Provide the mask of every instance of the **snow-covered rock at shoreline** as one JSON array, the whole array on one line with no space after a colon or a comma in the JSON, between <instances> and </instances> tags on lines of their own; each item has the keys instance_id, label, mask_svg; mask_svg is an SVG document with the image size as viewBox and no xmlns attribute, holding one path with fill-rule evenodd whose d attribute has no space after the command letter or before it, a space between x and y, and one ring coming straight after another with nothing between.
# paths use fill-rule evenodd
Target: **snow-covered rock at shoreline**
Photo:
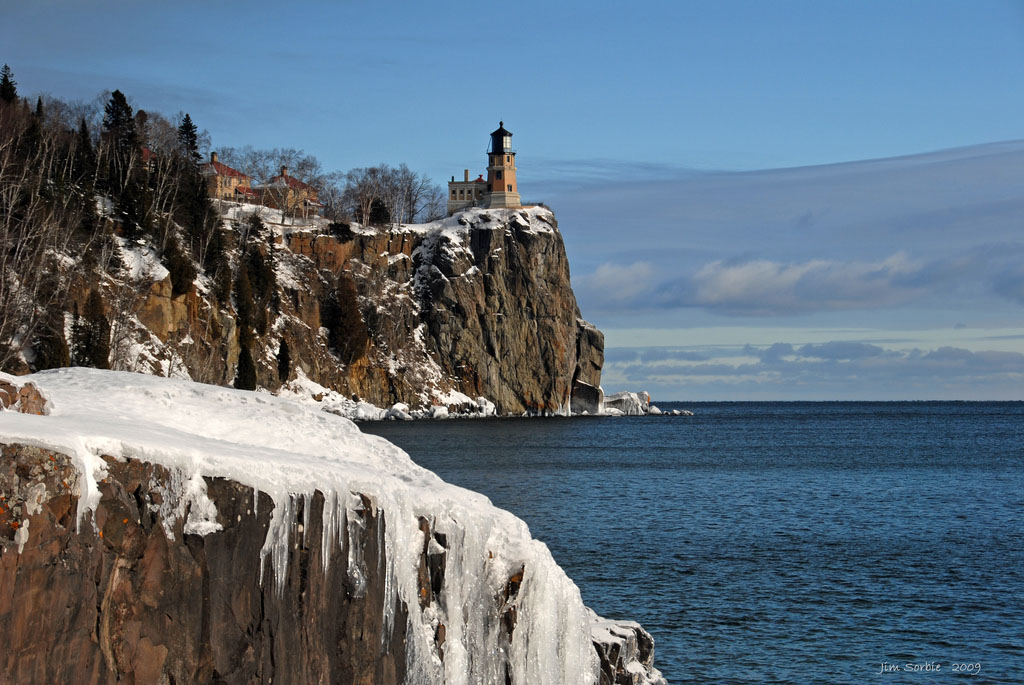
<instances>
[{"instance_id":1,"label":"snow-covered rock at shoreline","mask_svg":"<svg viewBox=\"0 0 1024 685\"><path fill-rule=\"evenodd\" d=\"M643 391L638 393L630 392L620 392L605 397L601 413L606 416L693 416L693 412L688 410L671 410L663 411L651 403L649 394Z\"/></svg>"},{"instance_id":2,"label":"snow-covered rock at shoreline","mask_svg":"<svg viewBox=\"0 0 1024 685\"><path fill-rule=\"evenodd\" d=\"M77 511L72 513L81 535L100 529L94 513L107 494L101 487L117 464L134 461L160 465L173 474L158 511L170 539L184 522L184 535L220 536L222 526L232 526L206 491L211 478L226 479L249 487L268 496L274 504L259 559L262 585L279 593L289 577L289 561L302 531L310 528L309 514L314 496L323 500L322 540L310 543L323 550L324 573L330 564L347 563L358 576L360 553L350 541L346 559L331 559L337 542L364 524L368 507L387 523L379 527L383 554L384 629L404 621L405 670L401 680L410 683L494 683L541 684L598 683L603 670L622 668L634 684L664 682L650 664L649 637L637 625L600 621L584 606L578 589L557 565L544 544L531 538L525 522L493 506L486 497L448 484L387 441L361 433L354 423L315 406L330 399L304 401L144 375L74 368L17 377L0 374L0 383L19 388L31 382L45 399L45 416L0 410L0 444L45 449L69 457L79 477L70 494L77 495ZM446 579L433 600L422 585L437 569L422 567L427 554L440 561ZM27 518L13 549L26 554L40 544ZM396 405L390 413L409 413ZM423 547L426 529L431 546Z\"/></svg>"},{"instance_id":3,"label":"snow-covered rock at shoreline","mask_svg":"<svg viewBox=\"0 0 1024 685\"><path fill-rule=\"evenodd\" d=\"M454 391L442 393L436 391L431 394L432 403L429 409L413 410L405 403L396 403L389 408L382 408L358 398L349 398L311 380L299 369L295 378L282 386L275 394L304 404L317 406L323 411L355 421L404 420L420 419L473 418L493 416L497 413L494 403L482 397L474 399Z\"/></svg>"}]
</instances>

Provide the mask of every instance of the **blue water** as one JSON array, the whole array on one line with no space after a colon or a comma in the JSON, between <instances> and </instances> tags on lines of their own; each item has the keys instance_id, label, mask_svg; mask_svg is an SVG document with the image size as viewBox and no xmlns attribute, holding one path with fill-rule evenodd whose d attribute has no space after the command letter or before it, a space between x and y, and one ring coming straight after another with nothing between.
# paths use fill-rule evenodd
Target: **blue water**
<instances>
[{"instance_id":1,"label":"blue water","mask_svg":"<svg viewBox=\"0 0 1024 685\"><path fill-rule=\"evenodd\" d=\"M656 639L656 664L670 682L941 682L953 680L1024 683L1024 403L695 403L695 417L509 419L363 424L362 429L388 438L447 481L481 492L525 520L580 588L585 602L602 616L639 620ZM981 675L961 676L952 672L955 663L980 664ZM940 669L909 674L907 663ZM883 662L905 670L879 675Z\"/></svg>"}]
</instances>

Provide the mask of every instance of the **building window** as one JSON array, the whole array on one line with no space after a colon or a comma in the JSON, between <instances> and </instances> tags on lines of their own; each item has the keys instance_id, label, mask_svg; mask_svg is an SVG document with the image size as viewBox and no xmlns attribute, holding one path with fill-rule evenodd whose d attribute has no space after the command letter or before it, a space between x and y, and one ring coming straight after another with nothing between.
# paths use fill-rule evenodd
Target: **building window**
<instances>
[{"instance_id":1,"label":"building window","mask_svg":"<svg viewBox=\"0 0 1024 685\"><path fill-rule=\"evenodd\" d=\"M500 170L499 169L496 173L496 178L498 179L502 179L502 171Z\"/></svg>"},{"instance_id":2,"label":"building window","mask_svg":"<svg viewBox=\"0 0 1024 685\"><path fill-rule=\"evenodd\" d=\"M452 199L455 199L456 197L456 191L453 189L451 192Z\"/></svg>"},{"instance_id":3,"label":"building window","mask_svg":"<svg viewBox=\"0 0 1024 685\"><path fill-rule=\"evenodd\" d=\"M511 157L507 155L506 158L506 162L510 163L511 159Z\"/></svg>"},{"instance_id":4,"label":"building window","mask_svg":"<svg viewBox=\"0 0 1024 685\"><path fill-rule=\"evenodd\" d=\"M508 192L512 192L513 188L514 187L510 184L507 186Z\"/></svg>"}]
</instances>

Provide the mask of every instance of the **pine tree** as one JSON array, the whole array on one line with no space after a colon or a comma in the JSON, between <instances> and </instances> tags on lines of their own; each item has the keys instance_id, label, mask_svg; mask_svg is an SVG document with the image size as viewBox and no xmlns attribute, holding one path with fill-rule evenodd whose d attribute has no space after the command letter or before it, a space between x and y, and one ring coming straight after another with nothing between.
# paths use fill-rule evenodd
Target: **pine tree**
<instances>
[{"instance_id":1,"label":"pine tree","mask_svg":"<svg viewBox=\"0 0 1024 685\"><path fill-rule=\"evenodd\" d=\"M231 268L226 254L222 253L213 266L214 294L220 303L229 303L232 287L231 276Z\"/></svg>"},{"instance_id":2,"label":"pine tree","mask_svg":"<svg viewBox=\"0 0 1024 685\"><path fill-rule=\"evenodd\" d=\"M225 257L226 246L224 232L222 229L215 227L212 231L204 257L204 271L211 276L217 272L221 263Z\"/></svg>"},{"instance_id":3,"label":"pine tree","mask_svg":"<svg viewBox=\"0 0 1024 685\"><path fill-rule=\"evenodd\" d=\"M18 97L16 87L17 83L13 78L13 72L6 63L0 71L0 101L9 104L13 104L17 102Z\"/></svg>"},{"instance_id":4,"label":"pine tree","mask_svg":"<svg viewBox=\"0 0 1024 685\"><path fill-rule=\"evenodd\" d=\"M95 179L96 169L96 155L93 147L91 135L84 115L80 120L76 141L74 160L75 174L77 182L83 185L86 193L90 194Z\"/></svg>"},{"instance_id":5,"label":"pine tree","mask_svg":"<svg viewBox=\"0 0 1024 685\"><path fill-rule=\"evenodd\" d=\"M369 341L369 334L358 305L358 298L354 282L346 273L340 273L335 286L321 304L320 311L322 325L328 329L328 342L345 364L349 364L362 356Z\"/></svg>"},{"instance_id":6,"label":"pine tree","mask_svg":"<svg viewBox=\"0 0 1024 685\"><path fill-rule=\"evenodd\" d=\"M168 269L172 285L172 297L181 295L189 291L197 274L196 270L192 262L183 252L176 236L172 235L169 239L163 253L164 263Z\"/></svg>"},{"instance_id":7,"label":"pine tree","mask_svg":"<svg viewBox=\"0 0 1024 685\"><path fill-rule=\"evenodd\" d=\"M194 254L200 254L202 246L213 240L216 227L216 216L209 197L206 179L200 171L197 128L186 112L177 132L178 146L182 155L183 163L179 179L180 196L182 200L178 214L180 223L186 228ZM216 262L216 254L211 258L204 258L207 270Z\"/></svg>"},{"instance_id":8,"label":"pine tree","mask_svg":"<svg viewBox=\"0 0 1024 685\"><path fill-rule=\"evenodd\" d=\"M287 382L290 372L291 361L290 356L290 350L286 340L282 338L277 356L277 365L279 378L282 383Z\"/></svg>"},{"instance_id":9,"label":"pine tree","mask_svg":"<svg viewBox=\"0 0 1024 685\"><path fill-rule=\"evenodd\" d=\"M249 390L255 390L257 381L255 365L247 344L242 346L240 351L234 387L238 389Z\"/></svg>"},{"instance_id":10,"label":"pine tree","mask_svg":"<svg viewBox=\"0 0 1024 685\"><path fill-rule=\"evenodd\" d=\"M45 117L45 112L42 97L38 96L34 115L41 123Z\"/></svg>"},{"instance_id":11,"label":"pine tree","mask_svg":"<svg viewBox=\"0 0 1024 685\"><path fill-rule=\"evenodd\" d=\"M104 108L103 129L115 143L119 150L128 149L134 149L137 145L138 139L132 107L128 104L126 96L120 90L115 90Z\"/></svg>"},{"instance_id":12,"label":"pine tree","mask_svg":"<svg viewBox=\"0 0 1024 685\"><path fill-rule=\"evenodd\" d=\"M40 114L40 107L37 103L37 112L29 119L29 124L22 134L19 140L19 149L22 156L26 159L32 159L41 146L43 137L42 122L42 117Z\"/></svg>"},{"instance_id":13,"label":"pine tree","mask_svg":"<svg viewBox=\"0 0 1024 685\"><path fill-rule=\"evenodd\" d=\"M189 162L194 165L198 164L200 160L198 148L198 135L197 128L191 119L189 114L186 113L178 129L178 144L182 153Z\"/></svg>"},{"instance_id":14,"label":"pine tree","mask_svg":"<svg viewBox=\"0 0 1024 685\"><path fill-rule=\"evenodd\" d=\"M123 93L115 89L104 109L103 127L104 133L113 146L109 164L107 182L110 189L119 193L125 189L131 170L131 162L139 143L132 109Z\"/></svg>"},{"instance_id":15,"label":"pine tree","mask_svg":"<svg viewBox=\"0 0 1024 685\"><path fill-rule=\"evenodd\" d=\"M258 246L252 244L246 252L244 260L248 268L250 282L255 296L262 306L266 306L269 302L273 293L276 289L276 275L271 265L261 251Z\"/></svg>"}]
</instances>

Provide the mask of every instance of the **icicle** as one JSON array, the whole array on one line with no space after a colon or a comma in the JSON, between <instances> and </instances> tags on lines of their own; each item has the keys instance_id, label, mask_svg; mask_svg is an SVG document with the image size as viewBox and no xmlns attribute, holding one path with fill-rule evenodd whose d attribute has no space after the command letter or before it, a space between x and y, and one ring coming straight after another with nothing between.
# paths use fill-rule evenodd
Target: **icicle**
<instances>
[{"instance_id":1,"label":"icicle","mask_svg":"<svg viewBox=\"0 0 1024 685\"><path fill-rule=\"evenodd\" d=\"M348 545L348 578L352 587L353 597L360 598L365 597L366 587L366 576L362 545L362 535L365 530L365 525L361 516L354 511L354 515L347 516ZM358 496L350 494L350 496L358 500Z\"/></svg>"},{"instance_id":2,"label":"icicle","mask_svg":"<svg viewBox=\"0 0 1024 685\"><path fill-rule=\"evenodd\" d=\"M283 594L288 566L288 549L290 528L295 524L295 512L292 495L284 495L276 501L266 538L261 551L260 583L263 584L263 576L266 556L270 556L274 574L275 588L279 596Z\"/></svg>"},{"instance_id":3,"label":"icicle","mask_svg":"<svg viewBox=\"0 0 1024 685\"><path fill-rule=\"evenodd\" d=\"M308 548L307 536L309 535L309 531L312 503L312 493L303 493L303 513L302 536L302 544L304 548Z\"/></svg>"},{"instance_id":4,"label":"icicle","mask_svg":"<svg viewBox=\"0 0 1024 685\"><path fill-rule=\"evenodd\" d=\"M325 494L324 507L322 517L321 544L321 558L322 568L325 578L328 572L335 542L338 534L338 525L340 514L337 490L332 488Z\"/></svg>"}]
</instances>

